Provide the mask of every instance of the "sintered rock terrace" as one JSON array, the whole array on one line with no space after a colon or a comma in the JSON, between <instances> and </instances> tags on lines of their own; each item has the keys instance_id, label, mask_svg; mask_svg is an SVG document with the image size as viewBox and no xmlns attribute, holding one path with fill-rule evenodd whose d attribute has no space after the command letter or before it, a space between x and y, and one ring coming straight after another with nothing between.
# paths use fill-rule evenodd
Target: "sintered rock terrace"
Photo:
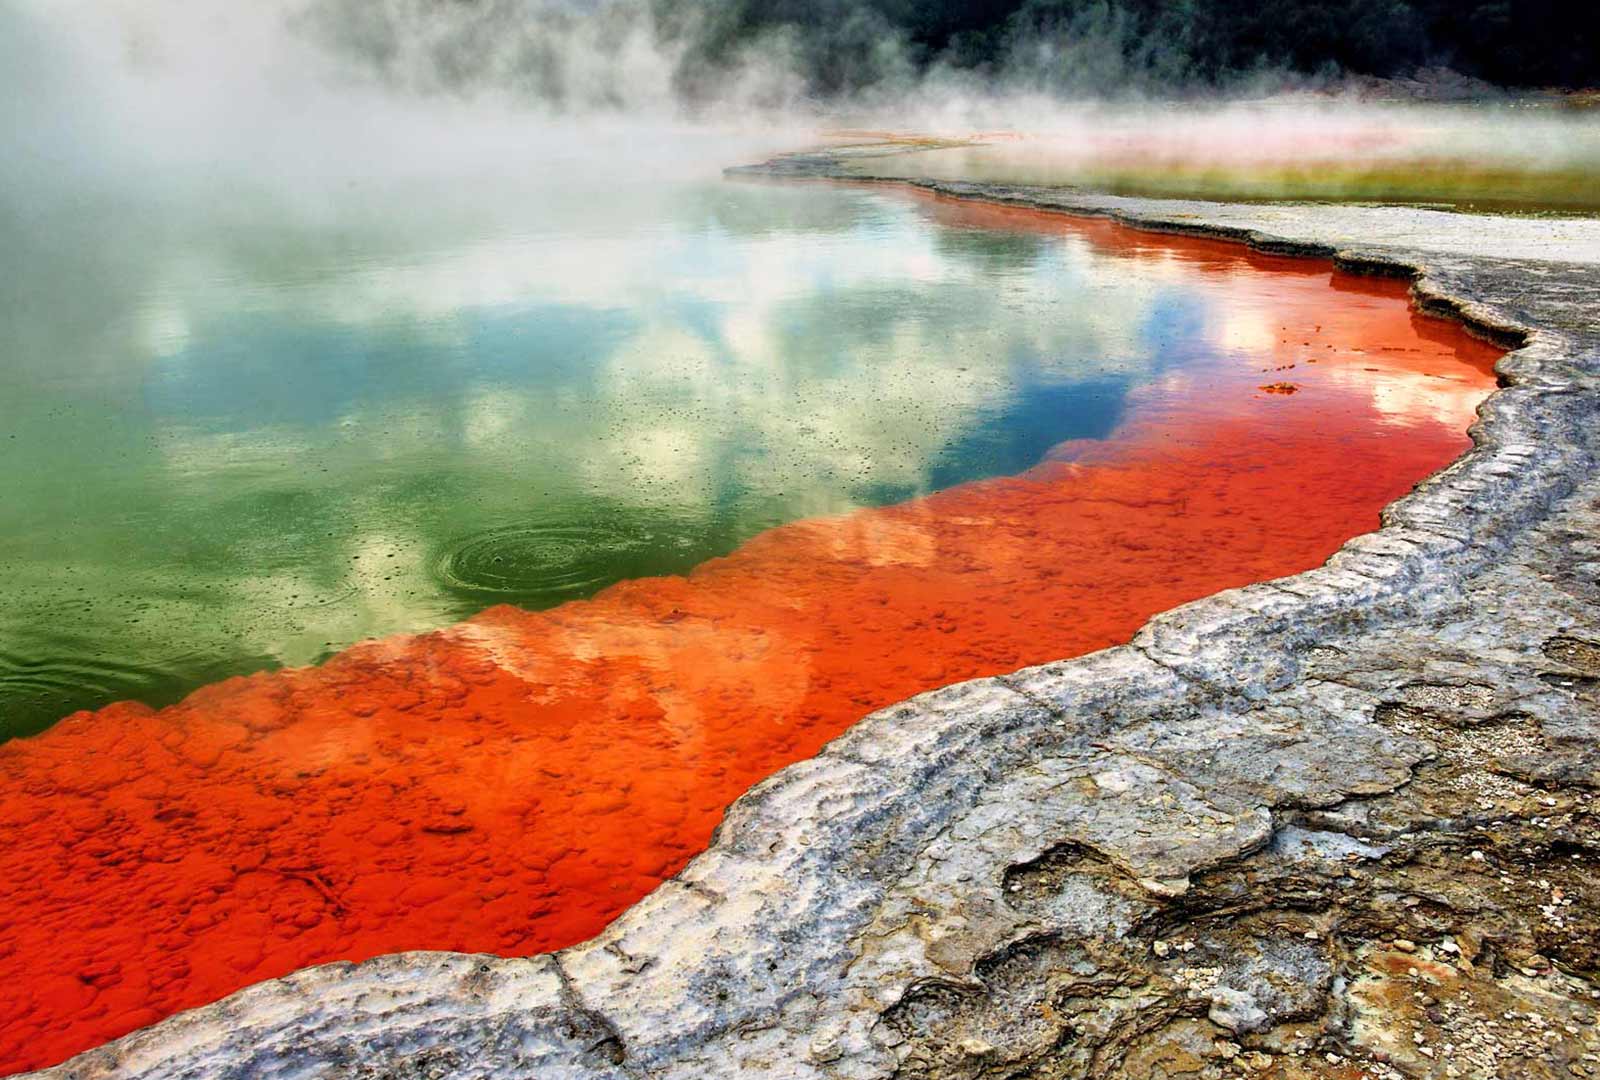
<instances>
[{"instance_id":1,"label":"sintered rock terrace","mask_svg":"<svg viewBox=\"0 0 1600 1080\"><path fill-rule=\"evenodd\" d=\"M1417 210L1188 204L937 182L934 191L1106 216L1140 227L1219 234L1278 251L1335 256L1344 267L1415 276L1417 300L1518 348L1499 365L1504 387L1481 408L1473 451L1387 510L1382 531L1350 541L1324 568L1204 599L1153 619L1128 646L923 695L865 718L820 754L763 782L731 807L711 848L590 943L526 961L425 952L311 969L169 1020L41 1074L56 1077L886 1076L1357 1077L1599 1076L1600 822L1593 793L1600 780L1600 322L1600 231L1592 221L1487 219ZM795 177L832 175L833 158L806 155L756 170Z\"/></svg>"}]
</instances>

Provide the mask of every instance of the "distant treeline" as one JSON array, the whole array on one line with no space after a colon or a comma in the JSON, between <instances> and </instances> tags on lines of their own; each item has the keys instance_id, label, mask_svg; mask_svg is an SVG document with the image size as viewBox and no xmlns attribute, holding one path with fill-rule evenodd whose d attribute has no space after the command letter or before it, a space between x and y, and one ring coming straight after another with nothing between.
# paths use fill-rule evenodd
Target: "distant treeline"
<instances>
[{"instance_id":1,"label":"distant treeline","mask_svg":"<svg viewBox=\"0 0 1600 1080\"><path fill-rule=\"evenodd\" d=\"M1063 90L1222 88L1278 73L1317 77L1356 75L1403 78L1422 68L1441 67L1506 87L1582 87L1600 84L1600 3L1568 0L1106 0L654 0L658 26L690 47L679 78L690 93L757 47L779 42L817 93L850 92L937 64L968 72L1028 79Z\"/></svg>"}]
</instances>

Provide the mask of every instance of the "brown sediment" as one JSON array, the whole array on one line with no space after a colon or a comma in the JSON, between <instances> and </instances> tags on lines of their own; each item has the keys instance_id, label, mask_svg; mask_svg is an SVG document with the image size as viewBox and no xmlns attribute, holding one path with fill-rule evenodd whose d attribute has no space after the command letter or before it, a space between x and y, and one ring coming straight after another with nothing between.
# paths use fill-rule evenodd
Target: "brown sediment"
<instances>
[{"instance_id":1,"label":"brown sediment","mask_svg":"<svg viewBox=\"0 0 1600 1080\"><path fill-rule=\"evenodd\" d=\"M13 884L0 944L0 1072L46 1063L241 986L322 961L421 948L520 955L558 948L590 936L704 847L725 806L758 779L815 751L865 713L934 686L1082 653L1124 640L1151 614L1220 589L1314 567L1414 482L1457 456L1499 350L1409 310L1404 284L1331 273L1327 264L1247 253L1222 242L1161 237L1017 209L929 200L929 211L951 224L1066 232L1105 257L1160 259L1221 312L1216 358L1176 370L1137 393L1128 418L1109 440L1065 443L1029 473L965 485L902 505L781 526L684 577L623 582L591 600L536 614L502 606L443 632L358 645L320 667L227 680L159 713L130 703L70 718L41 736L0 746L0 877ZM1255 393L1261 361L1292 363L1315 343L1320 363L1303 378L1309 393L1267 404Z\"/></svg>"}]
</instances>

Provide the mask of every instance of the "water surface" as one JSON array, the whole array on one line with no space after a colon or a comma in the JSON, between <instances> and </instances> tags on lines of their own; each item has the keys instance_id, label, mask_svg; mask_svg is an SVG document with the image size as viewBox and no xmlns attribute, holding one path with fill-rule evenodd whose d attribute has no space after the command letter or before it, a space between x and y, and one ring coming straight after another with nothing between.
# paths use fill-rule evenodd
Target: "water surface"
<instances>
[{"instance_id":1,"label":"water surface","mask_svg":"<svg viewBox=\"0 0 1600 1080\"><path fill-rule=\"evenodd\" d=\"M291 204L242 193L238 202L92 204L17 225L0 281L0 596L0 738L37 731L72 711L126 698L161 705L224 675L313 661L360 639L445 625L499 601L544 608L626 578L682 571L783 520L893 502L970 478L1019 471L1060 438L1103 436L1117 421L1127 388L1183 361L1191 342L1158 352L1150 344L1196 316L1193 298L1152 276L1129 278L1055 240L931 224L917 206L848 189L723 183L713 177L651 184L616 179L605 198L559 183L361 188Z\"/></svg>"}]
</instances>

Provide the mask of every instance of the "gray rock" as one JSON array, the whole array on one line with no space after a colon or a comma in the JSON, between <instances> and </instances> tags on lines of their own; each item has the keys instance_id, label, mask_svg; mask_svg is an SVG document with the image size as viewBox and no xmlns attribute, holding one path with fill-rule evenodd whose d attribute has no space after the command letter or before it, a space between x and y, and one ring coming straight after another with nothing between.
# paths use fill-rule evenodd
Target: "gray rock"
<instances>
[{"instance_id":1,"label":"gray rock","mask_svg":"<svg viewBox=\"0 0 1600 1080\"><path fill-rule=\"evenodd\" d=\"M1271 1026L1268 1014L1256 1004L1254 997L1246 991L1228 987L1215 987L1209 994L1211 1004L1207 1016L1212 1022L1234 1034L1245 1034L1257 1032Z\"/></svg>"}]
</instances>

